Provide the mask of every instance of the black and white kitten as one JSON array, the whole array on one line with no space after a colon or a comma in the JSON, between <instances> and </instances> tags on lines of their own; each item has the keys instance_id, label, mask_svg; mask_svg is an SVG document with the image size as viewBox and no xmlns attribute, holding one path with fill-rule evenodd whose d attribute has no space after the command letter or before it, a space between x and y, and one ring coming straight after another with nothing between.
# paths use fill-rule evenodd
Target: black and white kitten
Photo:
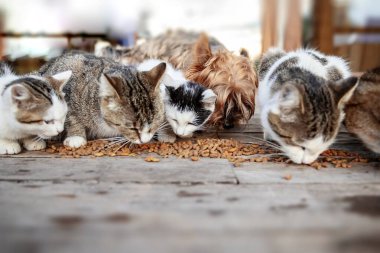
<instances>
[{"instance_id":1,"label":"black and white kitten","mask_svg":"<svg viewBox=\"0 0 380 253\"><path fill-rule=\"evenodd\" d=\"M192 136L195 131L200 130L210 117L214 111L215 107L216 94L210 89L205 88L199 84L189 81L184 77L181 71L175 69L167 62L167 69L161 81L161 95L164 102L166 119L172 129L164 129L158 133L158 140L166 142L175 142L176 136L188 138ZM163 61L152 59L143 62L138 66L138 70L143 71L147 69L150 69Z\"/></svg>"}]
</instances>

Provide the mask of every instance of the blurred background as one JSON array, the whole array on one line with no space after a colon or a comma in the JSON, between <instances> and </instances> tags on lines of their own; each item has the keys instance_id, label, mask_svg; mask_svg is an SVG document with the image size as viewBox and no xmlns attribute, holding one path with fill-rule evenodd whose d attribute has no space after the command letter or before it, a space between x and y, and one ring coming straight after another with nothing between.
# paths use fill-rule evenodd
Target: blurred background
<instances>
[{"instance_id":1,"label":"blurred background","mask_svg":"<svg viewBox=\"0 0 380 253\"><path fill-rule=\"evenodd\" d=\"M0 54L3 60L8 61L20 73L28 72L36 69L48 59L58 55L67 49L78 49L93 52L95 42L100 39L127 46L132 46L142 40L166 31L168 29L180 28L198 31L205 31L218 39L230 50L237 51L241 48L246 48L252 57L256 57L269 48L275 46L290 50L303 46L316 48L326 53L340 55L350 61L353 71L359 72L380 65L380 2L371 0L215 0L159 0L50 0L0 0Z\"/></svg>"}]
</instances>

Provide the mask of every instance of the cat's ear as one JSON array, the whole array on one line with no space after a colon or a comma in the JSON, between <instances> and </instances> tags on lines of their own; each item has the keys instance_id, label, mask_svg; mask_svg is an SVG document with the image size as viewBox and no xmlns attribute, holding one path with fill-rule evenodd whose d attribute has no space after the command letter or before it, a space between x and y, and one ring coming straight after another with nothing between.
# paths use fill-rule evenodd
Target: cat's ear
<instances>
[{"instance_id":1,"label":"cat's ear","mask_svg":"<svg viewBox=\"0 0 380 253\"><path fill-rule=\"evenodd\" d=\"M175 88L171 86L161 85L160 89L161 89L162 98L164 102L168 102L170 101L171 93Z\"/></svg>"},{"instance_id":2,"label":"cat's ear","mask_svg":"<svg viewBox=\"0 0 380 253\"><path fill-rule=\"evenodd\" d=\"M241 48L240 51L240 55L244 57L249 58L249 54L247 50L245 48Z\"/></svg>"},{"instance_id":3,"label":"cat's ear","mask_svg":"<svg viewBox=\"0 0 380 253\"><path fill-rule=\"evenodd\" d=\"M194 59L198 64L205 64L212 56L212 52L209 44L209 40L208 36L204 33L201 33L196 43L195 44L193 49Z\"/></svg>"},{"instance_id":4,"label":"cat's ear","mask_svg":"<svg viewBox=\"0 0 380 253\"><path fill-rule=\"evenodd\" d=\"M295 109L299 109L302 114L305 112L302 95L298 87L290 83L286 83L279 92L278 103L278 110L276 110L272 112L276 114L280 114L284 115L293 113Z\"/></svg>"},{"instance_id":5,"label":"cat's ear","mask_svg":"<svg viewBox=\"0 0 380 253\"><path fill-rule=\"evenodd\" d=\"M53 79L52 85L53 87L56 91L62 92L64 87L68 82L72 75L72 71L70 70L62 72L61 72L50 77Z\"/></svg>"},{"instance_id":6,"label":"cat's ear","mask_svg":"<svg viewBox=\"0 0 380 253\"><path fill-rule=\"evenodd\" d=\"M206 89L202 94L202 103L205 109L207 110L214 111L215 107L215 102L217 97L215 93L210 89Z\"/></svg>"},{"instance_id":7,"label":"cat's ear","mask_svg":"<svg viewBox=\"0 0 380 253\"><path fill-rule=\"evenodd\" d=\"M148 80L152 87L154 87L154 89L155 91L159 89L160 85L160 82L166 70L166 63L164 62L162 62L156 66L149 71L146 71L142 72Z\"/></svg>"},{"instance_id":8,"label":"cat's ear","mask_svg":"<svg viewBox=\"0 0 380 253\"><path fill-rule=\"evenodd\" d=\"M33 96L29 89L23 85L21 84L16 84L12 86L11 89L12 100L17 103L21 103L28 100Z\"/></svg>"},{"instance_id":9,"label":"cat's ear","mask_svg":"<svg viewBox=\"0 0 380 253\"><path fill-rule=\"evenodd\" d=\"M353 94L358 84L358 78L356 77L351 77L344 79L337 82L330 86L332 89L334 93L338 107L338 108L342 108L349 100Z\"/></svg>"},{"instance_id":10,"label":"cat's ear","mask_svg":"<svg viewBox=\"0 0 380 253\"><path fill-rule=\"evenodd\" d=\"M119 94L121 91L122 87L122 83L119 77L114 75L105 73L101 75L100 79L99 92L99 96L102 97L115 97L119 99L120 99L120 95Z\"/></svg>"}]
</instances>

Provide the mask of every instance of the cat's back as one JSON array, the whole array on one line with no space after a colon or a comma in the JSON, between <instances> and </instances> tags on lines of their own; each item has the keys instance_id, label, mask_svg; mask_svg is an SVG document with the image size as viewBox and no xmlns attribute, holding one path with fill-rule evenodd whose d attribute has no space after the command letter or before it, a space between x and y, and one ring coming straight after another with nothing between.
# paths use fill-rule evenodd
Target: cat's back
<instances>
[{"instance_id":1,"label":"cat's back","mask_svg":"<svg viewBox=\"0 0 380 253\"><path fill-rule=\"evenodd\" d=\"M378 103L380 96L380 67L379 67L365 73L361 76L359 80L359 84L356 89L353 95L348 104L348 106L352 106L350 105L361 107L366 107L366 111L372 111L375 113L372 115L377 115L380 121L380 103Z\"/></svg>"},{"instance_id":2,"label":"cat's back","mask_svg":"<svg viewBox=\"0 0 380 253\"><path fill-rule=\"evenodd\" d=\"M116 63L110 59L105 58L96 56L92 54L78 52L74 51L75 52L69 52L62 55L58 57L52 59L45 64L38 72L43 75L48 74L60 71L71 70L73 71L73 77L87 75L96 74L100 73L104 68Z\"/></svg>"},{"instance_id":3,"label":"cat's back","mask_svg":"<svg viewBox=\"0 0 380 253\"><path fill-rule=\"evenodd\" d=\"M328 56L321 53L315 50L309 49L301 49L292 52L282 53L276 60L265 74L264 81L268 81L273 78L280 73L295 67L305 70L316 76L323 78L328 80L335 81L346 78L350 76L350 70L346 61L339 57L333 56Z\"/></svg>"}]
</instances>

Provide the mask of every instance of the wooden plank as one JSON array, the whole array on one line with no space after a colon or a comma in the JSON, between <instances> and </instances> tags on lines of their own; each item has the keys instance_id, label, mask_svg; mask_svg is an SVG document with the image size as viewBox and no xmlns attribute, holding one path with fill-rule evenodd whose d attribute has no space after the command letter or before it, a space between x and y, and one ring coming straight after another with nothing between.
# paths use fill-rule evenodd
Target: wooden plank
<instances>
[{"instance_id":1,"label":"wooden plank","mask_svg":"<svg viewBox=\"0 0 380 253\"><path fill-rule=\"evenodd\" d=\"M277 184L255 185L202 185L188 186L166 185L117 184L102 183L92 184L37 182L20 183L0 182L0 227L2 252L29 252L19 250L32 247L44 252L153 252L203 252L250 252L254 249L276 252L299 252L299 248L310 247L309 252L341 252L342 243L352 242L354 246L362 245L355 240L366 239L379 239L380 225L378 205L364 204L368 201L378 204L380 186L372 184L366 186L333 184L327 185L281 185ZM368 249L377 249L377 244L367 243Z\"/></svg>"},{"instance_id":2,"label":"wooden plank","mask_svg":"<svg viewBox=\"0 0 380 253\"><path fill-rule=\"evenodd\" d=\"M232 166L227 160L217 159L210 160L202 159L195 163L188 159L164 158L158 163L149 163L144 161L144 156L141 157L112 157L96 159L92 158L71 159L69 158L55 159L33 158L0 158L0 181L70 181L92 181L97 182L116 181L122 183L150 183L173 184L203 184L210 183L233 184L238 183L232 170Z\"/></svg>"},{"instance_id":3,"label":"wooden plank","mask_svg":"<svg viewBox=\"0 0 380 253\"><path fill-rule=\"evenodd\" d=\"M359 163L354 163L352 167L348 169L336 168L330 165L326 168L318 170L306 165L283 164L263 163L243 163L241 166L234 169L240 184L264 184L268 183L289 184L358 184L380 184L380 163L373 162L367 164ZM291 174L291 180L286 180L285 177Z\"/></svg>"}]
</instances>

